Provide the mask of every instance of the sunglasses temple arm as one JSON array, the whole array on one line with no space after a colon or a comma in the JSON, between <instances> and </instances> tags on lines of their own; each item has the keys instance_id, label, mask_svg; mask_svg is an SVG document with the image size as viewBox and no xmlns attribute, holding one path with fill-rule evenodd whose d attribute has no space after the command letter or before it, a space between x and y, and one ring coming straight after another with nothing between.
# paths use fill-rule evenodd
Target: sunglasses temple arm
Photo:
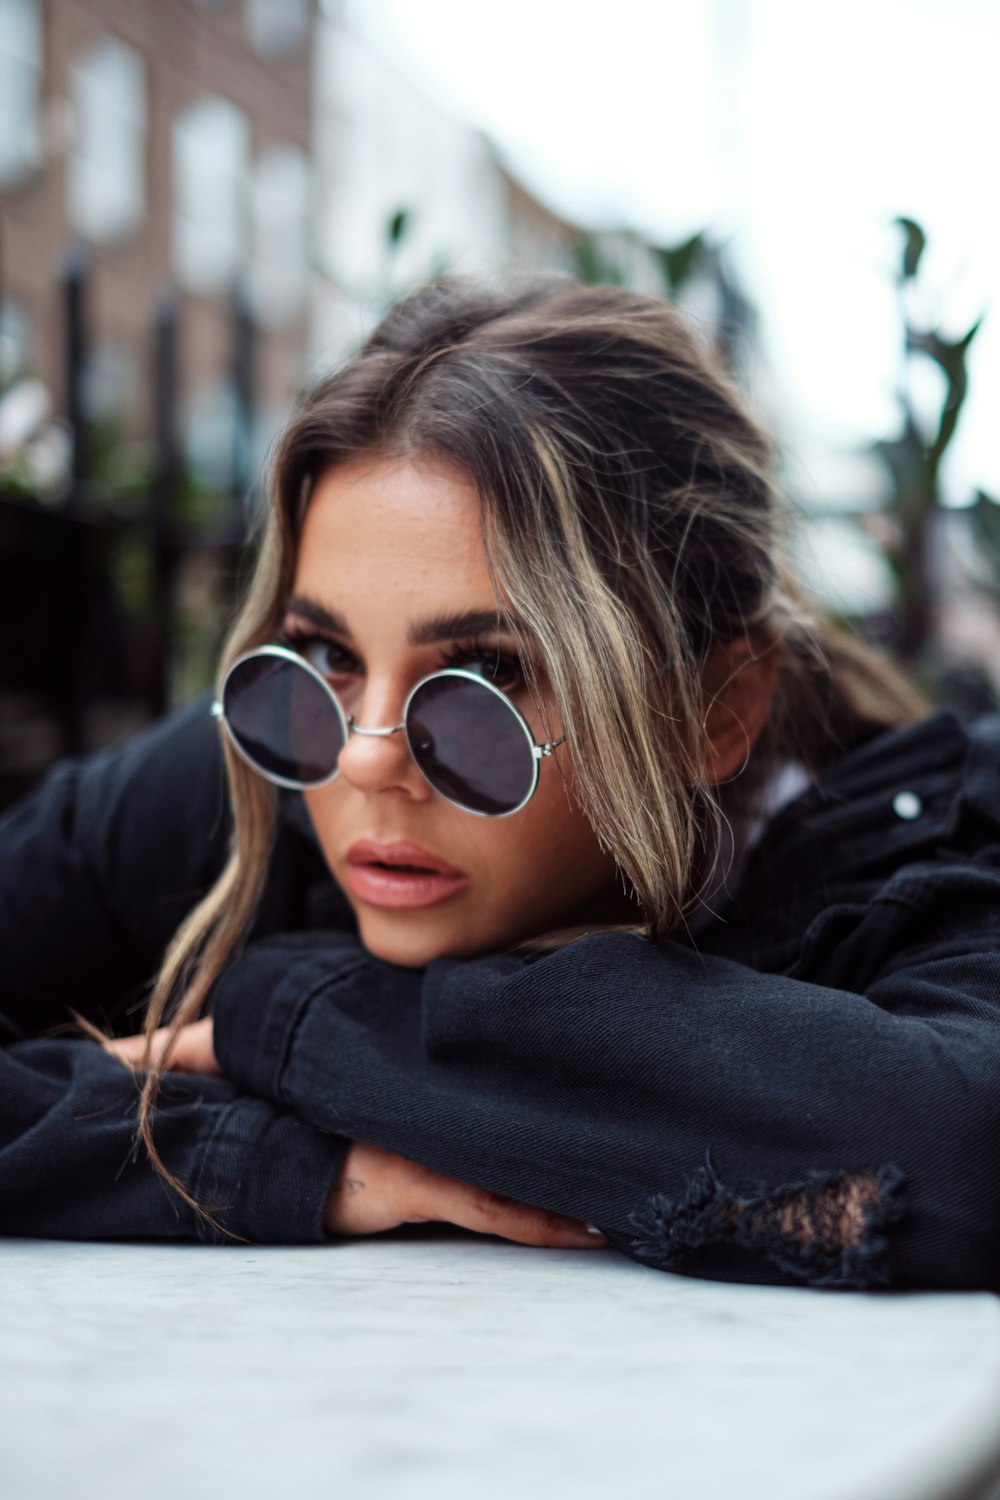
<instances>
[{"instance_id":1,"label":"sunglasses temple arm","mask_svg":"<svg viewBox=\"0 0 1000 1500\"><path fill-rule=\"evenodd\" d=\"M565 735L556 740L544 743L540 745L536 743L533 747L535 758L539 759L551 756L556 748L565 741Z\"/></svg>"}]
</instances>

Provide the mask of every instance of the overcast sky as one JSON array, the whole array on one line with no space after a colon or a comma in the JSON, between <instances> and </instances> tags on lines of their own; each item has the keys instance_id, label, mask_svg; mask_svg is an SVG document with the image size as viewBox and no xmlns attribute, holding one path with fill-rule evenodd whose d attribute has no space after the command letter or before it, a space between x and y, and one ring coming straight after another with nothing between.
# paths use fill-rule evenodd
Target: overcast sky
<instances>
[{"instance_id":1,"label":"overcast sky","mask_svg":"<svg viewBox=\"0 0 1000 1500\"><path fill-rule=\"evenodd\" d=\"M951 335L988 312L971 361L972 386L947 478L952 503L963 503L976 483L1000 496L1000 449L994 433L1000 396L1000 216L996 82L1000 65L1000 2L989 0L843 0L834 8L789 0L626 0L599 5L582 0L506 0L502 6L478 6L463 0L347 0L347 19L391 64L444 108L486 128L523 181L556 209L587 225L630 225L667 244L703 227L730 239L734 261L762 313L766 356L809 444L836 450L893 431L899 328L890 284L899 241L889 222L897 213L916 217L929 232L927 312ZM937 393L932 369L920 383L929 400Z\"/></svg>"}]
</instances>

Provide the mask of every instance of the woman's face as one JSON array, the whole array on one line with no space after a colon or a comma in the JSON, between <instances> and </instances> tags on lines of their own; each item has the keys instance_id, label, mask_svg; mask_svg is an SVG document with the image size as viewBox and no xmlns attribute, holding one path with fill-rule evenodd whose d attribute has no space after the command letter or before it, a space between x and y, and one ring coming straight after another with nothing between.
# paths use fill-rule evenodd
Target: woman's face
<instances>
[{"instance_id":1,"label":"woman's face","mask_svg":"<svg viewBox=\"0 0 1000 1500\"><path fill-rule=\"evenodd\" d=\"M541 760L537 789L524 809L503 818L476 817L451 803L423 780L401 733L381 738L350 734L334 781L302 793L329 869L352 903L363 943L376 957L405 966L422 967L434 958L492 952L549 929L582 922L640 920L641 913L573 797L573 777L567 745ZM481 541L478 497L464 472L443 459L411 460L368 457L334 467L316 483L307 509L283 631L300 638L292 642L327 678L346 710L363 728L399 725L407 695L417 680L449 664L480 672L504 690L526 719L538 743L558 738L563 732L543 673L541 714L523 686L512 637L493 626L477 634L411 643L425 621L472 612L499 613ZM347 851L360 840L413 843L465 877L436 887L431 905L383 904L408 898L398 876L388 897L374 886L387 877L350 871Z\"/></svg>"}]
</instances>

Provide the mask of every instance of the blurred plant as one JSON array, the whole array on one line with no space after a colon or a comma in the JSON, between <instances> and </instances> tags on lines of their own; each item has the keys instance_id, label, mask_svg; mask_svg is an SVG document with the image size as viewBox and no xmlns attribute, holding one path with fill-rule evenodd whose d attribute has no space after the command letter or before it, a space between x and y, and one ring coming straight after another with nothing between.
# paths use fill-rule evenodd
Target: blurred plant
<instances>
[{"instance_id":1,"label":"blurred plant","mask_svg":"<svg viewBox=\"0 0 1000 1500\"><path fill-rule=\"evenodd\" d=\"M66 424L53 416L51 396L43 382L21 370L14 370L0 381L0 490L27 500L39 500L47 504L57 502L68 489L72 453L71 440Z\"/></svg>"},{"instance_id":2,"label":"blurred plant","mask_svg":"<svg viewBox=\"0 0 1000 1500\"><path fill-rule=\"evenodd\" d=\"M714 327L716 347L727 366L736 373L748 347L755 343L758 327L757 309L742 289L729 263L726 242L711 241L703 231L676 247L658 252L669 296L675 297L686 287L700 278L711 288L715 301Z\"/></svg>"},{"instance_id":3,"label":"blurred plant","mask_svg":"<svg viewBox=\"0 0 1000 1500\"><path fill-rule=\"evenodd\" d=\"M654 269L661 279L664 294L668 300L676 300L690 282L709 269L714 273L718 265L717 249L709 240L706 231L700 231L674 246L652 246L649 251ZM614 244L615 237L584 231L573 246L573 268L578 280L590 285L628 285L631 279L625 255Z\"/></svg>"},{"instance_id":4,"label":"blurred plant","mask_svg":"<svg viewBox=\"0 0 1000 1500\"><path fill-rule=\"evenodd\" d=\"M928 653L933 641L937 580L932 564L932 535L936 515L942 503L940 477L943 458L955 432L968 389L967 353L982 323L982 316L958 339L946 339L938 328L916 327L907 306L927 243L924 231L915 220L901 216L893 221L903 230L903 246L896 282L903 336L902 368L897 395L901 411L901 431L896 438L878 440L868 448L887 468L894 488L887 514L893 524L882 529L880 539L897 584L900 609L898 637L892 644L907 659L915 664ZM945 390L941 406L929 433L922 430L914 406L909 378L914 360L929 358L943 373Z\"/></svg>"},{"instance_id":5,"label":"blurred plant","mask_svg":"<svg viewBox=\"0 0 1000 1500\"><path fill-rule=\"evenodd\" d=\"M589 285L625 285L627 280L623 264L603 248L595 234L584 234L573 248L573 262L575 274L579 280Z\"/></svg>"},{"instance_id":6,"label":"blurred plant","mask_svg":"<svg viewBox=\"0 0 1000 1500\"><path fill-rule=\"evenodd\" d=\"M122 515L135 515L148 501L155 473L155 455L151 442L127 437L118 421L106 418L99 421L92 420L87 424L85 472L87 476L87 486L102 507Z\"/></svg>"},{"instance_id":7,"label":"blurred plant","mask_svg":"<svg viewBox=\"0 0 1000 1500\"><path fill-rule=\"evenodd\" d=\"M977 544L976 559L978 563L977 578L996 599L1000 601L1000 500L977 487L975 501L967 511L974 540Z\"/></svg>"},{"instance_id":8,"label":"blurred plant","mask_svg":"<svg viewBox=\"0 0 1000 1500\"><path fill-rule=\"evenodd\" d=\"M195 536L209 534L219 526L219 518L230 497L228 491L224 487L212 486L197 478L190 463L182 458L179 464L171 499L171 511L173 523L183 530Z\"/></svg>"},{"instance_id":9,"label":"blurred plant","mask_svg":"<svg viewBox=\"0 0 1000 1500\"><path fill-rule=\"evenodd\" d=\"M708 304L704 320L711 325L713 341L724 362L734 374L757 327L757 311L739 285L726 257L726 244L714 241L706 230L700 230L672 246L639 246L639 260L649 267L667 301L699 301L698 292ZM607 243L607 237L591 233L582 235L573 249L574 269L578 278L588 284L629 285L634 281L626 256Z\"/></svg>"},{"instance_id":10,"label":"blurred plant","mask_svg":"<svg viewBox=\"0 0 1000 1500\"><path fill-rule=\"evenodd\" d=\"M404 207L400 207L390 216L386 228L386 242L390 251L394 251L400 246L406 235L410 223L411 215L410 210Z\"/></svg>"},{"instance_id":11,"label":"blurred plant","mask_svg":"<svg viewBox=\"0 0 1000 1500\"><path fill-rule=\"evenodd\" d=\"M668 297L674 299L683 290L684 286L710 262L715 266L718 262L718 254L715 246L709 241L706 231L699 231L673 247L654 247L654 254L658 261Z\"/></svg>"}]
</instances>

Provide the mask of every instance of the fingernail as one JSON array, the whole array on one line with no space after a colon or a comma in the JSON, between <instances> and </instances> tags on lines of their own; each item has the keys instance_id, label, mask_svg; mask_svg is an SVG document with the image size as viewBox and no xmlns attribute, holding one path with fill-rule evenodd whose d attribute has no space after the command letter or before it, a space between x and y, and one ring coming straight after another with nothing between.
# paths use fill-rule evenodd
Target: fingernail
<instances>
[{"instance_id":1,"label":"fingernail","mask_svg":"<svg viewBox=\"0 0 1000 1500\"><path fill-rule=\"evenodd\" d=\"M601 1242L601 1246L609 1246L611 1243L603 1232L594 1223L586 1222L585 1227L588 1235L594 1237Z\"/></svg>"}]
</instances>

